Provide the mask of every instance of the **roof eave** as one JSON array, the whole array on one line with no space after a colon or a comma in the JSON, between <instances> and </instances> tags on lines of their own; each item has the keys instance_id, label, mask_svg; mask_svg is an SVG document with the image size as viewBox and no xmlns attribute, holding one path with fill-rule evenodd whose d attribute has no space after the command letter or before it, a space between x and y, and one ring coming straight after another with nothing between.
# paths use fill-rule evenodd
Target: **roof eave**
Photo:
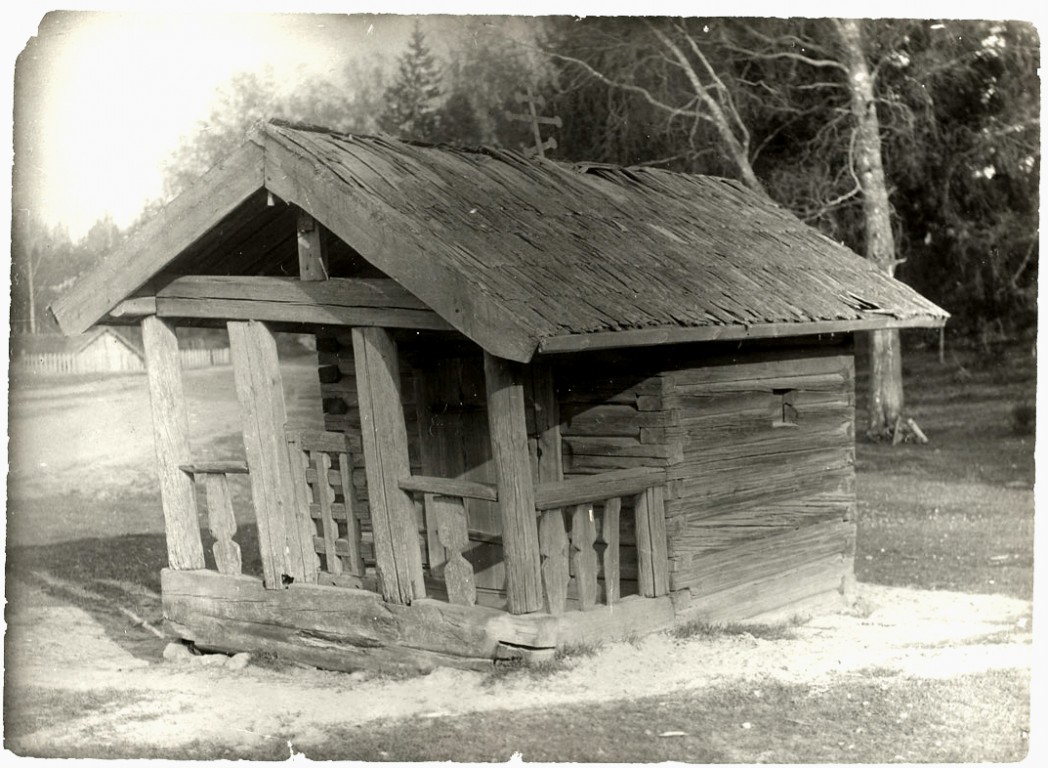
<instances>
[{"instance_id":1,"label":"roof eave","mask_svg":"<svg viewBox=\"0 0 1048 768\"><path fill-rule=\"evenodd\" d=\"M668 326L552 336L539 341L538 354L566 353L589 350L651 346L681 343L765 339L908 328L936 328L944 326L950 315L944 313L940 315L922 315L904 318L881 315L873 317L840 320L757 324L752 325L686 326Z\"/></svg>"},{"instance_id":2,"label":"roof eave","mask_svg":"<svg viewBox=\"0 0 1048 768\"><path fill-rule=\"evenodd\" d=\"M248 141L238 150L213 168L189 189L166 206L50 306L63 334L74 335L87 330L174 260L202 234L213 227L265 185L263 148L253 141Z\"/></svg>"}]
</instances>

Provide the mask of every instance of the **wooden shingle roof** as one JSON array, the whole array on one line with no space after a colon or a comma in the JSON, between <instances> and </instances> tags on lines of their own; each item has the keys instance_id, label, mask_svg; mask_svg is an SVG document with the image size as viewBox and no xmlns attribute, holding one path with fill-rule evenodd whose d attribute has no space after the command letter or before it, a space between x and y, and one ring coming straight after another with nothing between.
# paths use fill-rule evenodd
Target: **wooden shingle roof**
<instances>
[{"instance_id":1,"label":"wooden shingle roof","mask_svg":"<svg viewBox=\"0 0 1048 768\"><path fill-rule=\"evenodd\" d=\"M948 313L773 203L729 180L648 169L566 165L498 150L468 151L270 123L197 189L173 201L150 232L131 238L100 270L53 307L62 328L74 332L97 321L135 291L148 293L181 274L281 274L294 264L295 233L292 206L267 204L269 195L306 210L338 238L344 259L361 258L400 284L450 324L495 355L527 361L534 353L677 340L799 335L823 331L942 325Z\"/></svg>"}]
</instances>

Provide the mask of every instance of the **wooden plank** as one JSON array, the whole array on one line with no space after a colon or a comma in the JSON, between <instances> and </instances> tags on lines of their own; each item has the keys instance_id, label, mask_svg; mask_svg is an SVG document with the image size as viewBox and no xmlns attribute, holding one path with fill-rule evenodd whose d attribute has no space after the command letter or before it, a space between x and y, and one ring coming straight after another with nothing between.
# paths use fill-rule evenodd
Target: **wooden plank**
<instances>
[{"instance_id":1,"label":"wooden plank","mask_svg":"<svg viewBox=\"0 0 1048 768\"><path fill-rule=\"evenodd\" d=\"M572 509L571 558L580 608L582 610L589 610L595 606L597 594L597 556L594 547L596 535L593 504L579 504Z\"/></svg>"},{"instance_id":2,"label":"wooden plank","mask_svg":"<svg viewBox=\"0 0 1048 768\"><path fill-rule=\"evenodd\" d=\"M242 561L240 546L232 539L236 532L236 524L227 477L223 474L209 474L204 477L208 511L209 529L215 540L212 549L218 570L222 574L236 575L241 573Z\"/></svg>"},{"instance_id":3,"label":"wooden plank","mask_svg":"<svg viewBox=\"0 0 1048 768\"><path fill-rule=\"evenodd\" d=\"M273 322L316 325L369 326L423 330L451 330L445 322L429 310L396 309L347 307L326 305L285 303L258 300L157 298L157 316L171 318L227 320L253 320Z\"/></svg>"},{"instance_id":4,"label":"wooden plank","mask_svg":"<svg viewBox=\"0 0 1048 768\"><path fill-rule=\"evenodd\" d=\"M433 506L432 514L426 517L435 521L440 542L446 548L446 561L444 565L444 581L450 602L462 605L475 605L477 598L473 567L462 555L469 546L469 539L466 523L466 514L461 500L438 495L428 496Z\"/></svg>"},{"instance_id":5,"label":"wooden plank","mask_svg":"<svg viewBox=\"0 0 1048 768\"><path fill-rule=\"evenodd\" d=\"M333 517L331 508L334 497L334 491L327 479L331 465L331 458L328 453L318 450L311 450L308 455L311 463L317 468L318 481L314 488L314 498L320 506L322 534L325 545L326 563L326 570L330 573L337 575L342 573L342 563L335 551L335 544L338 537L337 525Z\"/></svg>"},{"instance_id":6,"label":"wooden plank","mask_svg":"<svg viewBox=\"0 0 1048 768\"><path fill-rule=\"evenodd\" d=\"M744 543L728 549L696 557L686 566L673 573L672 585L674 589L691 588L693 597L718 592L776 576L824 557L836 555L843 557L854 548L855 523L834 521L819 523Z\"/></svg>"},{"instance_id":7,"label":"wooden plank","mask_svg":"<svg viewBox=\"0 0 1048 768\"><path fill-rule=\"evenodd\" d=\"M570 575L569 542L562 508L543 510L539 520L539 533L541 564L540 568L546 597L547 612L556 616L564 612Z\"/></svg>"},{"instance_id":8,"label":"wooden plank","mask_svg":"<svg viewBox=\"0 0 1048 768\"><path fill-rule=\"evenodd\" d=\"M418 544L414 505L408 493L400 488L399 482L410 476L406 425L400 393L400 372L395 343L387 330L376 328L353 328L352 335L358 389L369 503L375 543L375 553L383 597L392 603L405 604L426 596L421 554Z\"/></svg>"},{"instance_id":9,"label":"wooden plank","mask_svg":"<svg viewBox=\"0 0 1048 768\"><path fill-rule=\"evenodd\" d=\"M195 184L160 211L54 302L52 310L63 332L69 335L82 333L122 300L128 297L169 264L205 232L215 226L258 191L264 184L263 153L257 144L248 142L213 168Z\"/></svg>"},{"instance_id":10,"label":"wooden plank","mask_svg":"<svg viewBox=\"0 0 1048 768\"><path fill-rule=\"evenodd\" d=\"M656 485L646 491L646 495L648 499L648 522L651 532L653 585L655 597L669 593L669 564L666 526L665 497L664 485Z\"/></svg>"},{"instance_id":11,"label":"wooden plank","mask_svg":"<svg viewBox=\"0 0 1048 768\"><path fill-rule=\"evenodd\" d=\"M402 490L455 497L480 499L494 502L498 500L498 492L497 487L486 483L481 483L467 480L413 475L401 480L399 485Z\"/></svg>"},{"instance_id":12,"label":"wooden plank","mask_svg":"<svg viewBox=\"0 0 1048 768\"><path fill-rule=\"evenodd\" d=\"M281 588L286 580L311 582L316 580L317 560L312 546L313 524L296 490L284 432L287 416L276 344L271 332L263 324L255 322L230 322L228 326L234 380L241 411L244 444L256 513L265 582L268 588Z\"/></svg>"},{"instance_id":13,"label":"wooden plank","mask_svg":"<svg viewBox=\"0 0 1048 768\"><path fill-rule=\"evenodd\" d=\"M529 366L531 378L531 401L537 439L537 484L563 481L563 466L559 408L554 385L552 367L542 362L535 362Z\"/></svg>"},{"instance_id":14,"label":"wooden plank","mask_svg":"<svg viewBox=\"0 0 1048 768\"><path fill-rule=\"evenodd\" d=\"M582 503L596 501L627 495L633 495L651 486L665 482L666 474L664 469L652 467L637 467L606 472L595 475L575 477L560 482L541 486L537 489L535 505L538 510L569 506Z\"/></svg>"},{"instance_id":15,"label":"wooden plank","mask_svg":"<svg viewBox=\"0 0 1048 768\"><path fill-rule=\"evenodd\" d=\"M156 462L164 519L169 566L176 569L195 569L205 567L193 478L179 469L181 465L189 463L188 419L175 330L173 326L155 317L145 317L141 323L154 434Z\"/></svg>"},{"instance_id":16,"label":"wooden plank","mask_svg":"<svg viewBox=\"0 0 1048 768\"><path fill-rule=\"evenodd\" d=\"M123 300L112 309L108 313L111 318L128 318L143 317L156 314L156 301L155 296L140 296Z\"/></svg>"},{"instance_id":17,"label":"wooden plank","mask_svg":"<svg viewBox=\"0 0 1048 768\"><path fill-rule=\"evenodd\" d=\"M223 276L213 275L190 275L176 278L157 292L157 298L195 300L203 302L223 300L295 305L315 305L335 308L394 309L429 311L427 306L396 282L387 278L332 278L328 280L312 282L280 277L240 275Z\"/></svg>"},{"instance_id":18,"label":"wooden plank","mask_svg":"<svg viewBox=\"0 0 1048 768\"><path fill-rule=\"evenodd\" d=\"M664 595L669 591L668 564L668 556L666 539L664 502L662 486L654 486L634 496L638 562L638 580L641 595L648 597Z\"/></svg>"},{"instance_id":19,"label":"wooden plank","mask_svg":"<svg viewBox=\"0 0 1048 768\"><path fill-rule=\"evenodd\" d=\"M298 444L299 450L308 451L323 451L329 453L340 453L348 451L348 437L343 433L318 430L290 428L284 431L289 441Z\"/></svg>"},{"instance_id":20,"label":"wooden plank","mask_svg":"<svg viewBox=\"0 0 1048 768\"><path fill-rule=\"evenodd\" d=\"M487 351L521 362L530 361L538 343L534 331L513 313L506 312L503 304L479 289L475 282L458 272L442 265L439 259L419 259L415 237L410 236L405 229L418 225L377 202L378 198L360 185L360 181L348 182L300 151L293 150L290 140L280 137L279 129L268 127L266 131L266 186L284 200L308 208L317 220L360 253L366 253L369 261L421 299L456 328Z\"/></svg>"},{"instance_id":21,"label":"wooden plank","mask_svg":"<svg viewBox=\"0 0 1048 768\"><path fill-rule=\"evenodd\" d=\"M224 475L233 474L247 474L249 470L246 462L235 460L219 460L221 461L201 462L197 462L179 465L179 469L191 475L202 474L220 474Z\"/></svg>"},{"instance_id":22,"label":"wooden plank","mask_svg":"<svg viewBox=\"0 0 1048 768\"><path fill-rule=\"evenodd\" d=\"M339 463L340 485L342 490L347 526L347 539L349 550L348 556L351 574L361 577L365 574L365 566L361 548L361 535L360 524L355 509L354 491L352 483L352 467L350 454L345 452L339 452Z\"/></svg>"},{"instance_id":23,"label":"wooden plank","mask_svg":"<svg viewBox=\"0 0 1048 768\"><path fill-rule=\"evenodd\" d=\"M621 595L620 572L620 521L621 497L614 497L605 502L602 516L601 537L605 546L603 556L603 569L605 585L605 600L608 606L618 601Z\"/></svg>"},{"instance_id":24,"label":"wooden plank","mask_svg":"<svg viewBox=\"0 0 1048 768\"><path fill-rule=\"evenodd\" d=\"M297 226L297 236L299 267L299 278L303 281L315 281L329 279L328 260L324 244L323 229L308 212L300 209L298 213Z\"/></svg>"},{"instance_id":25,"label":"wooden plank","mask_svg":"<svg viewBox=\"0 0 1048 768\"><path fill-rule=\"evenodd\" d=\"M896 328L937 328L945 325L946 318L926 316L901 319L883 315L861 319L788 323L770 323L747 325L693 326L688 327L676 326L553 336L541 339L538 348L540 354L566 353L591 350L715 341L791 337L855 332Z\"/></svg>"},{"instance_id":26,"label":"wooden plank","mask_svg":"<svg viewBox=\"0 0 1048 768\"><path fill-rule=\"evenodd\" d=\"M508 606L511 613L518 614L541 610L543 606L538 531L535 515L535 493L532 481L528 449L522 372L519 365L485 352L484 367L493 458L498 480L498 492L505 552Z\"/></svg>"}]
</instances>

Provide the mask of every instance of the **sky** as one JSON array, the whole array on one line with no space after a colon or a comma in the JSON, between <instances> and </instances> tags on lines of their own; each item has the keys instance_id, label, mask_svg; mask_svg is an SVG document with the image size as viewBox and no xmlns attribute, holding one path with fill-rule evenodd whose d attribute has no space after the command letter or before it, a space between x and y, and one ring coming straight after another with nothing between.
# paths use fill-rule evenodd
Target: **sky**
<instances>
[{"instance_id":1,"label":"sky","mask_svg":"<svg viewBox=\"0 0 1048 768\"><path fill-rule=\"evenodd\" d=\"M347 62L364 55L398 50L405 44L411 23L400 17L262 14L165 14L56 12L42 18L38 32L17 60L15 92L16 206L28 208L49 224L64 223L75 240L108 212L122 228L131 223L147 201L161 196L163 161L208 113L217 90L239 71L261 71L268 67L288 88L308 74L335 80Z\"/></svg>"},{"instance_id":2,"label":"sky","mask_svg":"<svg viewBox=\"0 0 1048 768\"><path fill-rule=\"evenodd\" d=\"M75 240L108 213L121 228L131 224L146 203L162 194L162 163L207 114L218 89L237 71L261 71L267 67L289 86L307 74L334 78L347 61L382 54L392 61L403 49L413 21L403 16L352 14L354 5L344 2L328 7L316 2L297 7L327 13L287 14L288 4L255 0L246 14L244 3L233 0L184 0L178 12L122 12L119 6L103 12L54 12L45 16L47 6L31 1L21 9L17 24L8 24L7 53L14 77L16 169L12 192L15 211L28 211L50 225L65 225ZM530 2L427 5L426 11L530 13L696 13L693 3L572 3ZM884 0L873 15L977 15L983 4L897 4ZM782 15L781 6L738 0L718 12L726 13ZM408 14L421 6L390 0L382 5L356 6L364 10ZM834 6L802 3L790 6L790 13L824 15ZM713 13L718 6L703 2L702 12ZM76 8L76 2L67 0L61 7ZM1002 7L994 5L994 16L1001 17ZM848 10L861 11L863 6L850 4ZM95 1L91 7L104 8L106 3Z\"/></svg>"}]
</instances>

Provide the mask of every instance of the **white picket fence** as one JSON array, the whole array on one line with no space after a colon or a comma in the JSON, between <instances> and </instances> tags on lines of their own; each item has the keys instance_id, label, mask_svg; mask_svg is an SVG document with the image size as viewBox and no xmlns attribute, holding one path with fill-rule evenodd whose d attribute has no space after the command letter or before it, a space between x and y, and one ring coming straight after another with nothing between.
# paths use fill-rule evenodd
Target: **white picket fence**
<instances>
[{"instance_id":1,"label":"white picket fence","mask_svg":"<svg viewBox=\"0 0 1048 768\"><path fill-rule=\"evenodd\" d=\"M19 372L29 374L57 376L96 373L139 373L145 370L143 361L137 356L130 354L92 354L93 350L86 350L81 354L65 353L39 353L17 357L13 362ZM203 368L230 364L230 352L228 348L218 349L184 349L179 352L183 370Z\"/></svg>"}]
</instances>

